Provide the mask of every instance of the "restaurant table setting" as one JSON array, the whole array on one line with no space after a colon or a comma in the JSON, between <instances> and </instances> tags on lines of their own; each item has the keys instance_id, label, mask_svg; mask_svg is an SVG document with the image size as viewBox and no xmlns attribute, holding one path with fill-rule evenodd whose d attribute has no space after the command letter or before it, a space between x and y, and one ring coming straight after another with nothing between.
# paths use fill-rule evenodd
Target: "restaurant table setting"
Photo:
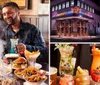
<instances>
[{"instance_id":1,"label":"restaurant table setting","mask_svg":"<svg viewBox=\"0 0 100 85\"><path fill-rule=\"evenodd\" d=\"M88 70L84 69L79 66L78 65L76 75L72 76L74 75L66 74L61 76L57 76L57 68L54 67L50 67L50 85L100 85L100 82L95 82L91 77L91 75L89 75Z\"/></svg>"},{"instance_id":2,"label":"restaurant table setting","mask_svg":"<svg viewBox=\"0 0 100 85\"><path fill-rule=\"evenodd\" d=\"M47 85L49 84L48 75L48 71L44 70L46 69L42 69L43 67L45 68L42 64L36 63L36 61L37 57L41 54L40 53L39 51L34 52L30 52L27 50L25 50L25 58L20 55L15 53L5 54L5 58L9 59L10 61L10 63L9 64L5 63L1 58L0 63L0 85Z\"/></svg>"}]
</instances>

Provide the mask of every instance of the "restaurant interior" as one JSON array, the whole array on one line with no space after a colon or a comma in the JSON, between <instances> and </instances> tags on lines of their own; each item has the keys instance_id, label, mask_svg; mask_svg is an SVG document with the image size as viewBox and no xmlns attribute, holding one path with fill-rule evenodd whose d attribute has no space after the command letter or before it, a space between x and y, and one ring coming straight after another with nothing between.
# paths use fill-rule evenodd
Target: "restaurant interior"
<instances>
[{"instance_id":1,"label":"restaurant interior","mask_svg":"<svg viewBox=\"0 0 100 85\"><path fill-rule=\"evenodd\" d=\"M36 61L39 59L36 57L40 57L40 51L32 52L34 53L27 51L26 54L28 56L32 56L36 59L31 60L31 59L24 58L19 54L5 54L4 57L8 59L9 59L10 62L7 64L3 61L1 57L3 57L2 52L3 54L3 48L4 42L0 40L0 72L0 85L41 85L49 85L49 78L48 74L49 70L49 54L48 52L41 61L42 62ZM28 22L38 27L42 34L46 44L46 51L49 52L49 0L0 0L0 10L4 3L12 1L13 2L17 3L20 9L20 11L21 19L26 22ZM2 32L1 31L6 25L7 24L3 21L1 11L0 12L0 36L2 36ZM18 68L17 65L21 65ZM31 79L28 78L31 77L33 78L29 78ZM23 63L23 67L22 65ZM33 77L31 76L35 76ZM18 63L19 61L19 64Z\"/></svg>"}]
</instances>

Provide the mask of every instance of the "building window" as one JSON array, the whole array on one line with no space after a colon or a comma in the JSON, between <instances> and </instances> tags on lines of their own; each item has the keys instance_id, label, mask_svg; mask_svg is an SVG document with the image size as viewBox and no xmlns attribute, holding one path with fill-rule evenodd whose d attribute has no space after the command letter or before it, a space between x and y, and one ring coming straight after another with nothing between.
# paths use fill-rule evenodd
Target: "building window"
<instances>
[{"instance_id":1,"label":"building window","mask_svg":"<svg viewBox=\"0 0 100 85\"><path fill-rule=\"evenodd\" d=\"M77 6L81 7L80 6L80 1L77 1Z\"/></svg>"},{"instance_id":2,"label":"building window","mask_svg":"<svg viewBox=\"0 0 100 85\"><path fill-rule=\"evenodd\" d=\"M69 2L66 2L66 8L70 7L69 6Z\"/></svg>"},{"instance_id":3,"label":"building window","mask_svg":"<svg viewBox=\"0 0 100 85\"><path fill-rule=\"evenodd\" d=\"M86 9L87 7L86 3L84 8Z\"/></svg>"},{"instance_id":4,"label":"building window","mask_svg":"<svg viewBox=\"0 0 100 85\"><path fill-rule=\"evenodd\" d=\"M52 13L54 11L54 7L52 7Z\"/></svg>"},{"instance_id":5,"label":"building window","mask_svg":"<svg viewBox=\"0 0 100 85\"><path fill-rule=\"evenodd\" d=\"M63 10L65 7L65 3L63 3L62 6Z\"/></svg>"},{"instance_id":6,"label":"building window","mask_svg":"<svg viewBox=\"0 0 100 85\"><path fill-rule=\"evenodd\" d=\"M90 11L90 7L88 5L88 11Z\"/></svg>"},{"instance_id":7,"label":"building window","mask_svg":"<svg viewBox=\"0 0 100 85\"><path fill-rule=\"evenodd\" d=\"M88 10L88 4L86 7L86 10Z\"/></svg>"},{"instance_id":8,"label":"building window","mask_svg":"<svg viewBox=\"0 0 100 85\"><path fill-rule=\"evenodd\" d=\"M91 7L91 12L94 13L94 9L92 8Z\"/></svg>"},{"instance_id":9,"label":"building window","mask_svg":"<svg viewBox=\"0 0 100 85\"><path fill-rule=\"evenodd\" d=\"M71 0L71 6L74 6L74 0Z\"/></svg>"},{"instance_id":10,"label":"building window","mask_svg":"<svg viewBox=\"0 0 100 85\"><path fill-rule=\"evenodd\" d=\"M55 6L55 10L58 10L58 8L59 7Z\"/></svg>"},{"instance_id":11,"label":"building window","mask_svg":"<svg viewBox=\"0 0 100 85\"><path fill-rule=\"evenodd\" d=\"M90 6L90 12L92 12L92 8Z\"/></svg>"},{"instance_id":12,"label":"building window","mask_svg":"<svg viewBox=\"0 0 100 85\"><path fill-rule=\"evenodd\" d=\"M59 4L59 11L61 8L61 4Z\"/></svg>"},{"instance_id":13,"label":"building window","mask_svg":"<svg viewBox=\"0 0 100 85\"><path fill-rule=\"evenodd\" d=\"M81 4L81 8L84 8L84 6L82 2Z\"/></svg>"},{"instance_id":14,"label":"building window","mask_svg":"<svg viewBox=\"0 0 100 85\"><path fill-rule=\"evenodd\" d=\"M93 12L94 14L94 10L93 8Z\"/></svg>"}]
</instances>

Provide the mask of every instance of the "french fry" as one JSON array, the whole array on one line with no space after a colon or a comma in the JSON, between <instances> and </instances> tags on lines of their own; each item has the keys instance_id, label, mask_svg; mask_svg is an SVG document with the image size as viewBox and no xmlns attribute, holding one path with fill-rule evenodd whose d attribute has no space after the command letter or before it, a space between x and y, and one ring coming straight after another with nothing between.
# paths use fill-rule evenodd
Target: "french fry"
<instances>
[{"instance_id":1,"label":"french fry","mask_svg":"<svg viewBox=\"0 0 100 85\"><path fill-rule=\"evenodd\" d=\"M26 49L24 53L26 54L24 54L27 59L30 59L30 56L40 53L40 51L39 50L35 52L36 51L31 52L27 50Z\"/></svg>"},{"instance_id":2,"label":"french fry","mask_svg":"<svg viewBox=\"0 0 100 85\"><path fill-rule=\"evenodd\" d=\"M81 74L86 74L86 73L79 65L77 68L78 73Z\"/></svg>"}]
</instances>

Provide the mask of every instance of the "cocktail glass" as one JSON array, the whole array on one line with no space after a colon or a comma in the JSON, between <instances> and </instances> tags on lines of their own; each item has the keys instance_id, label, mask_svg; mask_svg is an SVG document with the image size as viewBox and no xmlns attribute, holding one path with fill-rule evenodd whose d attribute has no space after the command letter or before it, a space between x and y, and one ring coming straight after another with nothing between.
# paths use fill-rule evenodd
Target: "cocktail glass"
<instances>
[{"instance_id":1,"label":"cocktail glass","mask_svg":"<svg viewBox=\"0 0 100 85\"><path fill-rule=\"evenodd\" d=\"M91 71L90 71L92 79L96 82L99 82L100 84L100 49L96 48L94 44L92 47L92 52L93 58L92 62Z\"/></svg>"},{"instance_id":2,"label":"cocktail glass","mask_svg":"<svg viewBox=\"0 0 100 85\"><path fill-rule=\"evenodd\" d=\"M37 58L40 54L40 52L36 54L29 55L29 65L31 66L35 66L36 60Z\"/></svg>"},{"instance_id":3,"label":"cocktail glass","mask_svg":"<svg viewBox=\"0 0 100 85\"><path fill-rule=\"evenodd\" d=\"M11 44L10 53L16 53L16 45L18 44L18 40L20 39L10 39Z\"/></svg>"},{"instance_id":4,"label":"cocktail glass","mask_svg":"<svg viewBox=\"0 0 100 85\"><path fill-rule=\"evenodd\" d=\"M75 79L75 85L90 85L90 78L89 73L87 69L82 69L79 65L77 68Z\"/></svg>"}]
</instances>

